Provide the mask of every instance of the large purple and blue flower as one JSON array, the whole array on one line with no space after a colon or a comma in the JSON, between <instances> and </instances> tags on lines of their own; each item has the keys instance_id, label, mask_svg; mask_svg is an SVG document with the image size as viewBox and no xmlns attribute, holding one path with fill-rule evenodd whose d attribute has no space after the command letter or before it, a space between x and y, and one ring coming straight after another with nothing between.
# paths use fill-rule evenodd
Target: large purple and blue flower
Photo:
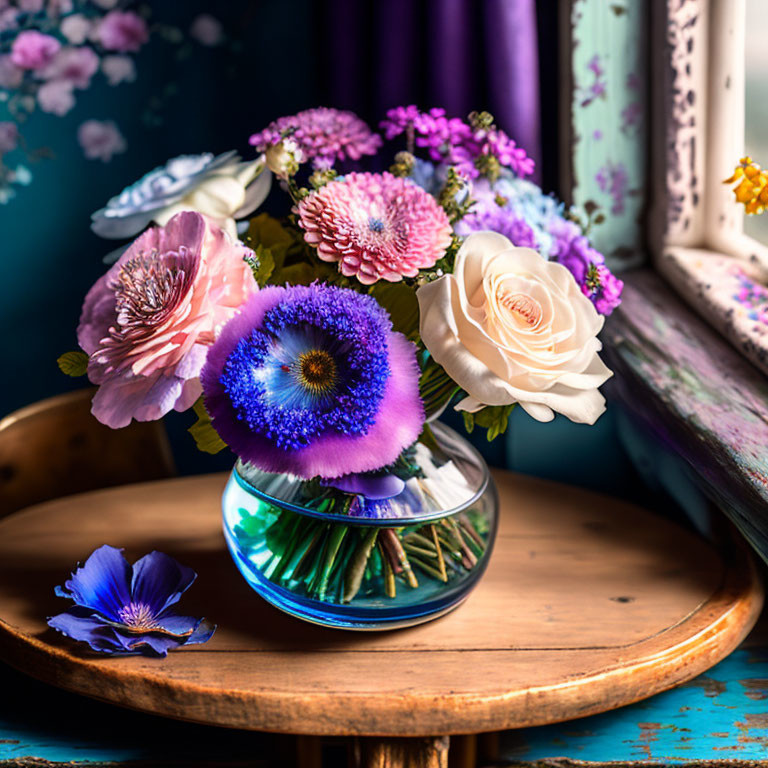
<instances>
[{"instance_id":1,"label":"large purple and blue flower","mask_svg":"<svg viewBox=\"0 0 768 768\"><path fill-rule=\"evenodd\" d=\"M393 329L389 316L373 297L348 289L320 284L286 287L273 286L259 291L223 329L217 342L211 347L201 376L205 403L217 433L244 460L268 472L287 473L306 479L316 477L333 478L352 473L369 472L395 462L403 449L417 440L423 426L424 413L418 387L419 371L414 346Z\"/></svg>"},{"instance_id":2,"label":"large purple and blue flower","mask_svg":"<svg viewBox=\"0 0 768 768\"><path fill-rule=\"evenodd\" d=\"M74 640L86 642L93 650L109 653L140 653L144 655L165 657L168 651L183 645L204 643L214 634L215 626L203 619L180 615L172 609L196 578L196 573L165 554L155 551L141 558L132 567L119 550L106 544L93 552L82 567L77 568L63 587L56 587L56 595L74 600L75 605L65 612L48 619L48 625Z\"/></svg>"}]
</instances>

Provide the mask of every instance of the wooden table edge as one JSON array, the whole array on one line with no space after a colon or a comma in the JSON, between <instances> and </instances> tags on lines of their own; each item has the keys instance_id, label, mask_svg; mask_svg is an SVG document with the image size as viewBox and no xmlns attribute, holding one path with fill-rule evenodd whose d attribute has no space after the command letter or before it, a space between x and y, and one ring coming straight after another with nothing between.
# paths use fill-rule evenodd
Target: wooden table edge
<instances>
[{"instance_id":1,"label":"wooden table edge","mask_svg":"<svg viewBox=\"0 0 768 768\"><path fill-rule=\"evenodd\" d=\"M4 661L37 679L111 704L180 720L239 729L312 736L336 736L417 737L479 733L549 724L575 718L573 705L564 706L563 691L572 688L581 702L575 717L589 716L650 697L697 676L727 656L741 643L757 620L763 604L763 589L752 554L741 544L738 552L730 552L731 565L722 584L692 617L703 621L701 627L690 633L691 615L663 632L674 640L664 651L642 656L634 663L605 668L596 673L553 685L534 686L523 691L483 695L457 694L439 695L414 693L400 696L350 693L337 694L331 707L325 694L233 690L225 694L217 691L217 698L228 697L240 706L227 709L242 712L244 717L204 717L207 688L176 680L173 685L176 695L166 698L167 707L149 709L136 703L137 683L150 689L170 685L160 676L111 674L108 667L99 666L99 675L107 682L118 683L112 696L96 696L89 690L87 680L98 661L71 655L65 648L57 648L19 632L0 618L0 652ZM634 692L628 696L623 684L621 697L610 696L618 677L632 679ZM525 714L535 699L537 713L547 709L547 717ZM734 594L742 596L724 613L721 606L732 603ZM296 711L302 712L302 727L296 727ZM630 647L639 648L653 642L653 637ZM38 663L30 664L30 653ZM466 651L470 654L492 651Z\"/></svg>"}]
</instances>

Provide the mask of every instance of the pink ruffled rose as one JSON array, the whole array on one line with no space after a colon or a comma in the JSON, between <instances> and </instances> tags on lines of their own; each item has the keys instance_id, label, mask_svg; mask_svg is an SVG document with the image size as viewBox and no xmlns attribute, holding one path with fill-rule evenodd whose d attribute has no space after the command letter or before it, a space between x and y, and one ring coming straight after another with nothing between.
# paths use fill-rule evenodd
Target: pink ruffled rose
<instances>
[{"instance_id":1,"label":"pink ruffled rose","mask_svg":"<svg viewBox=\"0 0 768 768\"><path fill-rule=\"evenodd\" d=\"M134 12L115 10L108 13L101 22L98 29L98 36L101 43L106 50L122 52L137 52L147 41L149 36L146 22Z\"/></svg>"},{"instance_id":2,"label":"pink ruffled rose","mask_svg":"<svg viewBox=\"0 0 768 768\"><path fill-rule=\"evenodd\" d=\"M11 60L19 68L29 70L40 70L46 67L50 63L61 48L61 44L56 38L39 32L35 30L27 30L18 34L11 47Z\"/></svg>"},{"instance_id":3,"label":"pink ruffled rose","mask_svg":"<svg viewBox=\"0 0 768 768\"><path fill-rule=\"evenodd\" d=\"M128 425L132 419L143 421L157 420L173 409L181 412L191 407L202 392L199 377L209 347L215 340L219 330L258 288L243 257L251 252L195 211L177 213L165 227L150 228L137 239L103 277L99 279L86 296L77 333L80 346L89 356L88 377L99 388L92 403L92 412L99 421L115 429Z\"/></svg>"}]
</instances>

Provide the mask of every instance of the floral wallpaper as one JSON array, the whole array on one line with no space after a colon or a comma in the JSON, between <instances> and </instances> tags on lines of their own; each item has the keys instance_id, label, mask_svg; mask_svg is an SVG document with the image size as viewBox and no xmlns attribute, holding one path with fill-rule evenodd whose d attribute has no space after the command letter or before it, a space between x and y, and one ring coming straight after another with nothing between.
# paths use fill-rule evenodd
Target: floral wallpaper
<instances>
[{"instance_id":1,"label":"floral wallpaper","mask_svg":"<svg viewBox=\"0 0 768 768\"><path fill-rule=\"evenodd\" d=\"M162 44L172 46L181 60L189 56L194 47L212 48L225 45L226 37L222 24L212 15L203 12L192 18L186 30L155 18L151 6L117 0L0 0L0 204L9 204L20 189L34 182L34 164L52 155L49 148L31 146L25 136L25 124L34 113L45 113L53 119L62 117L73 111L84 93L100 80L112 88L133 82L139 77L138 55L147 45ZM128 143L119 125L114 120L84 114L74 137L86 159L107 163L127 150ZM162 124L163 99L159 98L147 109L143 119L148 125ZM173 94L172 84L166 84L165 95Z\"/></svg>"},{"instance_id":2,"label":"floral wallpaper","mask_svg":"<svg viewBox=\"0 0 768 768\"><path fill-rule=\"evenodd\" d=\"M610 269L625 268L643 261L641 219L645 203L647 137L645 89L646 85L644 45L647 19L647 4L627 0L573 0L571 18L572 27L571 46L573 85L571 110L572 146L572 192L574 204L584 208L591 219L599 224L590 235L596 248L604 252Z\"/></svg>"}]
</instances>

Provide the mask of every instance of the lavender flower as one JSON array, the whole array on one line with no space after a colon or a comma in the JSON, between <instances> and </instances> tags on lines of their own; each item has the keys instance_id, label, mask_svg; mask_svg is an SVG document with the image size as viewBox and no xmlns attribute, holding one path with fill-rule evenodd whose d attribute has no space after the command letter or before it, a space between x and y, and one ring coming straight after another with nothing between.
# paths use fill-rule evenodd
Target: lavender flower
<instances>
[{"instance_id":1,"label":"lavender flower","mask_svg":"<svg viewBox=\"0 0 768 768\"><path fill-rule=\"evenodd\" d=\"M493 158L500 166L507 167L519 176L526 176L533 172L534 166L533 160L505 133L491 124L483 128L458 118L448 118L443 108L434 108L422 113L415 105L389 109L387 116L380 124L388 140L405 133L413 146L427 149L430 159L437 163L456 166L457 170L469 180L479 177L489 158Z\"/></svg>"},{"instance_id":2,"label":"lavender flower","mask_svg":"<svg viewBox=\"0 0 768 768\"><path fill-rule=\"evenodd\" d=\"M418 391L419 371L413 346L400 334L393 332L389 317L373 298L348 289L315 284L309 286L271 287L260 290L224 328L217 342L210 348L201 376L205 401L213 426L225 442L243 459L268 472L290 473L302 478L335 478L346 474L375 471L394 462L404 448L416 441L422 428L425 413Z\"/></svg>"},{"instance_id":3,"label":"lavender flower","mask_svg":"<svg viewBox=\"0 0 768 768\"><path fill-rule=\"evenodd\" d=\"M74 640L87 642L93 650L108 653L134 653L165 657L168 651L185 644L205 643L213 634L216 627L202 619L177 615L171 609L196 578L195 572L162 553L155 551L143 557L132 566L126 561L119 549L105 545L91 553L83 566L78 568L64 586L54 589L58 596L72 599L76 604L67 611L48 620L48 625Z\"/></svg>"}]
</instances>

